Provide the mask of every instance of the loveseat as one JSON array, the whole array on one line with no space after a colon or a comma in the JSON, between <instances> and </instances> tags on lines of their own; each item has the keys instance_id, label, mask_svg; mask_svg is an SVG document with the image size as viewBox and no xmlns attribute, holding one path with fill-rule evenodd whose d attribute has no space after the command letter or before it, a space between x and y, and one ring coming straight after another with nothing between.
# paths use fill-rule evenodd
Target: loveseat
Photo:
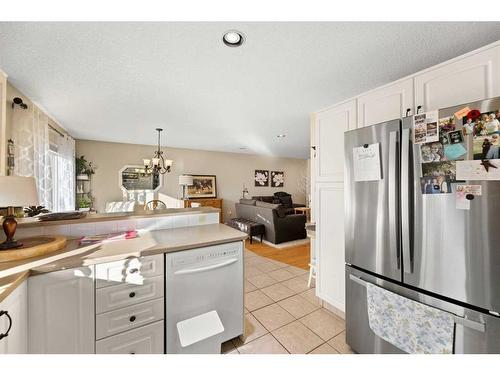
<instances>
[{"instance_id":1,"label":"loveseat","mask_svg":"<svg viewBox=\"0 0 500 375\"><path fill-rule=\"evenodd\" d=\"M269 203L252 199L240 199L240 203L236 203L236 217L247 219L258 223L262 223L265 227L264 239L274 244L279 244L284 242L306 238L306 229L305 231L306 216L302 214L286 214L285 211L290 211L279 204Z\"/></svg>"},{"instance_id":2,"label":"loveseat","mask_svg":"<svg viewBox=\"0 0 500 375\"><path fill-rule=\"evenodd\" d=\"M289 193L283 192L277 192L272 196L256 196L252 197L253 200L276 204L281 204L282 209L284 209L285 214L295 214L294 208L299 207L303 207L306 205L302 204L293 203L292 197Z\"/></svg>"}]
</instances>

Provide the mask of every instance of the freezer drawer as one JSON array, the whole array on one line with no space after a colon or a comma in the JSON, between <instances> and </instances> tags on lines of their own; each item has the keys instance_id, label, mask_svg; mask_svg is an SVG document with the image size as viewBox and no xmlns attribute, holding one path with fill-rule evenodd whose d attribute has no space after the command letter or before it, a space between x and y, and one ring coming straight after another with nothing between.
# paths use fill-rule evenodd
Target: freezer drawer
<instances>
[{"instance_id":1,"label":"freezer drawer","mask_svg":"<svg viewBox=\"0 0 500 375\"><path fill-rule=\"evenodd\" d=\"M498 318L416 292L388 281L377 278L346 265L346 340L353 350L359 353L370 354L390 354L403 353L401 350L377 336L369 327L367 305L366 287L362 282L370 282L411 299L449 312L457 316L455 327L454 352L458 354L500 353L500 318Z\"/></svg>"}]
</instances>

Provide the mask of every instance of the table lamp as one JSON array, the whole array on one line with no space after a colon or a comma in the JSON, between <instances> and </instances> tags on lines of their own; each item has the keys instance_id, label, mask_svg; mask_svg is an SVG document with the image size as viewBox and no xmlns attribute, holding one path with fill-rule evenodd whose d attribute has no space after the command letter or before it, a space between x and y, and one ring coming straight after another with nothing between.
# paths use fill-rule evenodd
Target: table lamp
<instances>
[{"instance_id":1,"label":"table lamp","mask_svg":"<svg viewBox=\"0 0 500 375\"><path fill-rule=\"evenodd\" d=\"M31 177L5 176L0 176L0 207L7 207L7 214L4 218L2 226L6 236L6 240L0 244L0 251L20 247L24 244L15 240L14 237L17 225L14 214L14 207L23 207L33 205L38 205L38 198L35 179Z\"/></svg>"},{"instance_id":2,"label":"table lamp","mask_svg":"<svg viewBox=\"0 0 500 375\"><path fill-rule=\"evenodd\" d=\"M179 178L179 185L182 185L183 187L183 200L185 200L187 199L186 192L186 187L189 186L193 185L193 177L189 175L180 175Z\"/></svg>"}]
</instances>

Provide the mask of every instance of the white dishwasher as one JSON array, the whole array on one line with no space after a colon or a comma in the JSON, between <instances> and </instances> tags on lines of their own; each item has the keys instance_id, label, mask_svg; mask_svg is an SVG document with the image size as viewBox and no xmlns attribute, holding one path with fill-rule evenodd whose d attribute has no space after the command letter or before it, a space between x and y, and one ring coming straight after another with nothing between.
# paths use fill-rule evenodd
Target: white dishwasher
<instances>
[{"instance_id":1,"label":"white dishwasher","mask_svg":"<svg viewBox=\"0 0 500 375\"><path fill-rule=\"evenodd\" d=\"M166 320L165 325L166 353L179 353L183 351L181 346L177 329L178 322L212 311L216 311L224 327L224 331L215 337L221 343L242 334L244 329L243 274L243 241L230 243L165 254L165 308Z\"/></svg>"}]
</instances>

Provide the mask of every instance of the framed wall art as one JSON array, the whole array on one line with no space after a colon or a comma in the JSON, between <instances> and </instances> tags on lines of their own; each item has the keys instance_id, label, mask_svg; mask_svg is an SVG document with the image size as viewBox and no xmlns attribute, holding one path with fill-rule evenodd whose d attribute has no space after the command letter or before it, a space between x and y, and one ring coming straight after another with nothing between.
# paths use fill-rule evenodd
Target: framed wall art
<instances>
[{"instance_id":1,"label":"framed wall art","mask_svg":"<svg viewBox=\"0 0 500 375\"><path fill-rule=\"evenodd\" d=\"M271 187L283 187L284 185L284 172L282 171L272 171L271 174Z\"/></svg>"},{"instance_id":2,"label":"framed wall art","mask_svg":"<svg viewBox=\"0 0 500 375\"><path fill-rule=\"evenodd\" d=\"M267 170L255 170L254 180L255 184L255 187L268 187L269 185L269 171Z\"/></svg>"},{"instance_id":3,"label":"framed wall art","mask_svg":"<svg viewBox=\"0 0 500 375\"><path fill-rule=\"evenodd\" d=\"M187 196L189 199L204 198L217 198L217 194L216 175L192 175L193 179L193 185L187 187Z\"/></svg>"}]
</instances>

